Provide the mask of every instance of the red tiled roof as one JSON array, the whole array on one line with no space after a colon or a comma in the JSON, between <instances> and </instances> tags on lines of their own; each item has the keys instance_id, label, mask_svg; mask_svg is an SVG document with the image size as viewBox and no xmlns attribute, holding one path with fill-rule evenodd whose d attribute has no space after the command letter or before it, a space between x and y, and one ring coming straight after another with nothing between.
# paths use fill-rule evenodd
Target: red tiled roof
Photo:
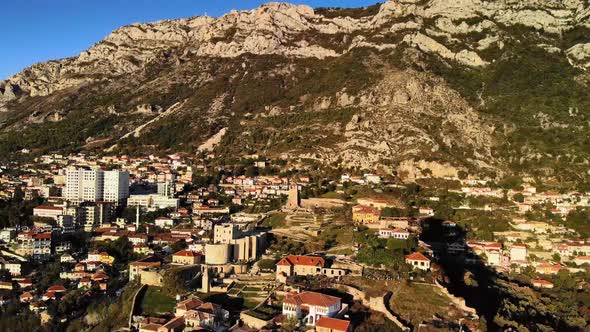
<instances>
[{"instance_id":1,"label":"red tiled roof","mask_svg":"<svg viewBox=\"0 0 590 332\"><path fill-rule=\"evenodd\" d=\"M160 327L162 327L162 325L161 324L149 323L145 324L141 323L140 325L140 329L142 330L151 331L157 332Z\"/></svg>"},{"instance_id":2,"label":"red tiled roof","mask_svg":"<svg viewBox=\"0 0 590 332\"><path fill-rule=\"evenodd\" d=\"M61 211L64 209L61 207L52 206L46 205L40 205L34 208L35 209L50 210L59 211L57 210Z\"/></svg>"},{"instance_id":3,"label":"red tiled roof","mask_svg":"<svg viewBox=\"0 0 590 332\"><path fill-rule=\"evenodd\" d=\"M200 306L203 304L203 301L195 297L192 297L188 299L181 302L177 305L177 309L186 310L190 310Z\"/></svg>"},{"instance_id":4,"label":"red tiled roof","mask_svg":"<svg viewBox=\"0 0 590 332\"><path fill-rule=\"evenodd\" d=\"M347 331L350 325L349 321L323 316L324 317L320 317L316 323L316 327L328 328L334 331Z\"/></svg>"},{"instance_id":5,"label":"red tiled roof","mask_svg":"<svg viewBox=\"0 0 590 332\"><path fill-rule=\"evenodd\" d=\"M220 305L209 302L205 303L204 303L197 308L198 312L199 311L205 312L213 314L220 311L222 308Z\"/></svg>"},{"instance_id":6,"label":"red tiled roof","mask_svg":"<svg viewBox=\"0 0 590 332\"><path fill-rule=\"evenodd\" d=\"M356 213L360 213L371 214L380 215L380 211L374 207L361 205L357 205L353 207L353 212Z\"/></svg>"},{"instance_id":7,"label":"red tiled roof","mask_svg":"<svg viewBox=\"0 0 590 332\"><path fill-rule=\"evenodd\" d=\"M315 306L328 307L336 303L338 303L342 300L340 298L327 295L320 293L306 291L301 293L286 296L283 302L298 305L311 305Z\"/></svg>"},{"instance_id":8,"label":"red tiled roof","mask_svg":"<svg viewBox=\"0 0 590 332\"><path fill-rule=\"evenodd\" d=\"M426 256L419 252L416 252L405 256L406 260L425 261L430 261L430 259L426 257Z\"/></svg>"},{"instance_id":9,"label":"red tiled roof","mask_svg":"<svg viewBox=\"0 0 590 332\"><path fill-rule=\"evenodd\" d=\"M173 256L191 257L195 257L200 255L192 251L188 250L182 250L173 254Z\"/></svg>"},{"instance_id":10,"label":"red tiled roof","mask_svg":"<svg viewBox=\"0 0 590 332\"><path fill-rule=\"evenodd\" d=\"M162 264L159 262L149 262L141 261L137 261L135 262L129 263L129 265L133 266L148 267L152 267L159 266Z\"/></svg>"},{"instance_id":11,"label":"red tiled roof","mask_svg":"<svg viewBox=\"0 0 590 332\"><path fill-rule=\"evenodd\" d=\"M325 267L325 260L320 257L310 256L294 255L290 255L281 259L277 264L279 266L292 266L297 265L316 266Z\"/></svg>"},{"instance_id":12,"label":"red tiled roof","mask_svg":"<svg viewBox=\"0 0 590 332\"><path fill-rule=\"evenodd\" d=\"M104 273L99 272L93 275L92 274L92 279L95 280L104 280L109 279L108 275L107 275Z\"/></svg>"},{"instance_id":13,"label":"red tiled roof","mask_svg":"<svg viewBox=\"0 0 590 332\"><path fill-rule=\"evenodd\" d=\"M47 292L42 296L47 298L50 299L55 299L57 297L55 292L49 291Z\"/></svg>"},{"instance_id":14,"label":"red tiled roof","mask_svg":"<svg viewBox=\"0 0 590 332\"><path fill-rule=\"evenodd\" d=\"M21 296L20 294L20 299L34 298L33 297L33 295L29 292L24 292Z\"/></svg>"},{"instance_id":15,"label":"red tiled roof","mask_svg":"<svg viewBox=\"0 0 590 332\"><path fill-rule=\"evenodd\" d=\"M50 287L49 287L47 291L50 292L65 292L66 290L67 289L63 286L59 285L55 285Z\"/></svg>"},{"instance_id":16,"label":"red tiled roof","mask_svg":"<svg viewBox=\"0 0 590 332\"><path fill-rule=\"evenodd\" d=\"M32 237L37 240L40 240L51 239L52 235L51 233L42 233L38 234L36 234Z\"/></svg>"}]
</instances>

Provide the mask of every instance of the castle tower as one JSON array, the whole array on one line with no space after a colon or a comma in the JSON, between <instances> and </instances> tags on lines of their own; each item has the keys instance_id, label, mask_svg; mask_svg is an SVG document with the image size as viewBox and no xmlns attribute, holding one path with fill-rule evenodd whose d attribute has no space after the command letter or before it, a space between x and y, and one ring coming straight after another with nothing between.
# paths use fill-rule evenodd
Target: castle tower
<instances>
[{"instance_id":1,"label":"castle tower","mask_svg":"<svg viewBox=\"0 0 590 332\"><path fill-rule=\"evenodd\" d=\"M290 186L289 189L287 205L286 207L289 209L293 209L294 210L300 207L300 202L298 186L296 184Z\"/></svg>"}]
</instances>

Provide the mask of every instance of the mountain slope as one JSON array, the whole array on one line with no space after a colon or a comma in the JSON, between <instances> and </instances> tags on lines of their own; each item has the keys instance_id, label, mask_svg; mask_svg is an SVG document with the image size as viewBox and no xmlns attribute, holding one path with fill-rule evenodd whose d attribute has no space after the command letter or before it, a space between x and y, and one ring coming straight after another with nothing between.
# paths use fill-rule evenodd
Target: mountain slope
<instances>
[{"instance_id":1,"label":"mountain slope","mask_svg":"<svg viewBox=\"0 0 590 332\"><path fill-rule=\"evenodd\" d=\"M322 9L274 3L247 12L233 12L217 19L202 17L127 26L116 31L77 57L37 64L0 83L1 154L8 157L24 147L37 152L90 150L132 153L159 151L198 151L208 139L215 136L215 150L219 155L232 156L254 153L289 159L303 165L323 165L396 170L400 176L411 178L425 173L440 176L456 176L460 170L491 176L519 174L585 181L590 150L588 80L586 69L590 66L590 8L587 0L553 1L401 0L359 9Z\"/></svg>"}]
</instances>

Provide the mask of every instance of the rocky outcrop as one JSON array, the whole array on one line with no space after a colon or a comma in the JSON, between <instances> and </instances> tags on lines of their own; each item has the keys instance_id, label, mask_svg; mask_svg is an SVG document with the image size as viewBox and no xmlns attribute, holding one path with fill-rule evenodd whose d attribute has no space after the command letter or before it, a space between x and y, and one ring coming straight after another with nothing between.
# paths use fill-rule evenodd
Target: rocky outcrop
<instances>
[{"instance_id":1,"label":"rocky outcrop","mask_svg":"<svg viewBox=\"0 0 590 332\"><path fill-rule=\"evenodd\" d=\"M16 99L19 92L19 90L18 86L16 86L10 83L8 83L3 86L0 85L0 102L3 101L10 101Z\"/></svg>"},{"instance_id":2,"label":"rocky outcrop","mask_svg":"<svg viewBox=\"0 0 590 332\"><path fill-rule=\"evenodd\" d=\"M416 33L412 35L406 35L403 41L413 46L414 46L427 53L434 53L446 59L453 60L468 66L478 67L488 64L488 62L482 60L477 53L467 50L462 50L458 53L454 53L446 47L433 39L420 33Z\"/></svg>"},{"instance_id":3,"label":"rocky outcrop","mask_svg":"<svg viewBox=\"0 0 590 332\"><path fill-rule=\"evenodd\" d=\"M288 57L311 57L321 59L343 55L342 45L330 45L305 35L357 34L357 38L348 38L346 51L361 47L372 47L381 50L395 48L396 44L371 41L369 37L386 33L401 34L400 40L424 52L436 54L444 59L472 67L485 66L491 59L483 60L479 52L493 43L502 43L500 26L525 26L542 32L558 34L579 27L590 27L590 10L587 2L582 0L557 1L553 0L510 0L492 1L470 0L391 0L382 4L378 13L371 17L353 18L345 16L327 18L315 13L311 6L271 3L250 11L234 11L217 19L203 16L191 18L130 25L116 30L103 40L76 57L34 65L7 80L4 86L14 86L30 96L43 96L59 90L93 81L115 77L139 71L159 57L174 57L178 64L189 54L207 57L236 57L247 53L263 55L276 54ZM590 62L584 44L569 46L568 56L574 65L587 68ZM450 46L463 36L474 33L485 34L478 44L472 45L467 44L455 52ZM0 94L0 99L5 101L15 99L12 92ZM434 39L432 34L446 36L447 42L443 43Z\"/></svg>"},{"instance_id":4,"label":"rocky outcrop","mask_svg":"<svg viewBox=\"0 0 590 332\"><path fill-rule=\"evenodd\" d=\"M578 44L574 46L567 50L567 54L568 58L573 65L586 69L590 68L590 43L583 44Z\"/></svg>"}]
</instances>

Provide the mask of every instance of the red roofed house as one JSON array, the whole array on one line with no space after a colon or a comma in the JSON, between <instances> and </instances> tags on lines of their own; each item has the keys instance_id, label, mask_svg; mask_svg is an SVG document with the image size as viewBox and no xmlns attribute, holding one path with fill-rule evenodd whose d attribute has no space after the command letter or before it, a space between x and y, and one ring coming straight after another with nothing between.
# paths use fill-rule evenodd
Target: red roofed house
<instances>
[{"instance_id":1,"label":"red roofed house","mask_svg":"<svg viewBox=\"0 0 590 332\"><path fill-rule=\"evenodd\" d=\"M299 293L285 296L282 313L287 316L291 317L295 317L302 320L305 324L315 326L320 317L333 317L342 309L341 300L340 298L327 295L320 293L307 291Z\"/></svg>"},{"instance_id":2,"label":"red roofed house","mask_svg":"<svg viewBox=\"0 0 590 332\"><path fill-rule=\"evenodd\" d=\"M192 310L202 305L203 303L205 303L196 297L192 296L187 299L178 303L175 309L175 316L180 316L184 315L187 311Z\"/></svg>"},{"instance_id":3,"label":"red roofed house","mask_svg":"<svg viewBox=\"0 0 590 332\"><path fill-rule=\"evenodd\" d=\"M546 280L540 279L533 279L532 282L533 286L537 288L553 288L554 286L555 285L551 282Z\"/></svg>"},{"instance_id":4,"label":"red roofed house","mask_svg":"<svg viewBox=\"0 0 590 332\"><path fill-rule=\"evenodd\" d=\"M158 328L157 332L179 332L184 331L185 325L184 317L180 316L182 317L176 317L172 319Z\"/></svg>"},{"instance_id":5,"label":"red roofed house","mask_svg":"<svg viewBox=\"0 0 590 332\"><path fill-rule=\"evenodd\" d=\"M140 323L139 328L139 332L157 332L160 327L164 324L166 323L166 319L152 317L148 317L143 319Z\"/></svg>"},{"instance_id":6,"label":"red roofed house","mask_svg":"<svg viewBox=\"0 0 590 332\"><path fill-rule=\"evenodd\" d=\"M193 265L198 264L201 260L201 254L188 250L182 250L173 254L172 261L173 264L186 265Z\"/></svg>"},{"instance_id":7,"label":"red roofed house","mask_svg":"<svg viewBox=\"0 0 590 332\"><path fill-rule=\"evenodd\" d=\"M91 288L92 286L92 282L90 278L86 277L80 280L78 284L78 288Z\"/></svg>"},{"instance_id":8,"label":"red roofed house","mask_svg":"<svg viewBox=\"0 0 590 332\"><path fill-rule=\"evenodd\" d=\"M430 269L430 263L431 263L430 259L426 257L426 256L419 252L416 252L405 256L405 262L408 264L412 265L413 268L415 268L426 271Z\"/></svg>"},{"instance_id":9,"label":"red roofed house","mask_svg":"<svg viewBox=\"0 0 590 332\"><path fill-rule=\"evenodd\" d=\"M317 275L322 274L322 268L324 268L326 264L325 260L320 257L309 256L293 255L288 255L280 260L276 265L276 274L277 278L282 278L291 276L296 275Z\"/></svg>"},{"instance_id":10,"label":"red roofed house","mask_svg":"<svg viewBox=\"0 0 590 332\"><path fill-rule=\"evenodd\" d=\"M320 317L316 324L316 332L352 332L352 326L349 321L328 317Z\"/></svg>"},{"instance_id":11,"label":"red roofed house","mask_svg":"<svg viewBox=\"0 0 590 332\"><path fill-rule=\"evenodd\" d=\"M19 298L21 303L27 303L31 302L34 298L34 296L29 292L24 292Z\"/></svg>"},{"instance_id":12,"label":"red roofed house","mask_svg":"<svg viewBox=\"0 0 590 332\"><path fill-rule=\"evenodd\" d=\"M48 291L44 295L43 293L42 300L45 301L52 300L56 300L58 298L56 293Z\"/></svg>"},{"instance_id":13,"label":"red roofed house","mask_svg":"<svg viewBox=\"0 0 590 332\"><path fill-rule=\"evenodd\" d=\"M50 287L49 287L47 291L49 292L62 293L66 292L66 288L64 286L60 285L55 285Z\"/></svg>"},{"instance_id":14,"label":"red roofed house","mask_svg":"<svg viewBox=\"0 0 590 332\"><path fill-rule=\"evenodd\" d=\"M17 280L17 283L21 289L24 289L32 287L33 283L31 279L19 279L21 280Z\"/></svg>"}]
</instances>

